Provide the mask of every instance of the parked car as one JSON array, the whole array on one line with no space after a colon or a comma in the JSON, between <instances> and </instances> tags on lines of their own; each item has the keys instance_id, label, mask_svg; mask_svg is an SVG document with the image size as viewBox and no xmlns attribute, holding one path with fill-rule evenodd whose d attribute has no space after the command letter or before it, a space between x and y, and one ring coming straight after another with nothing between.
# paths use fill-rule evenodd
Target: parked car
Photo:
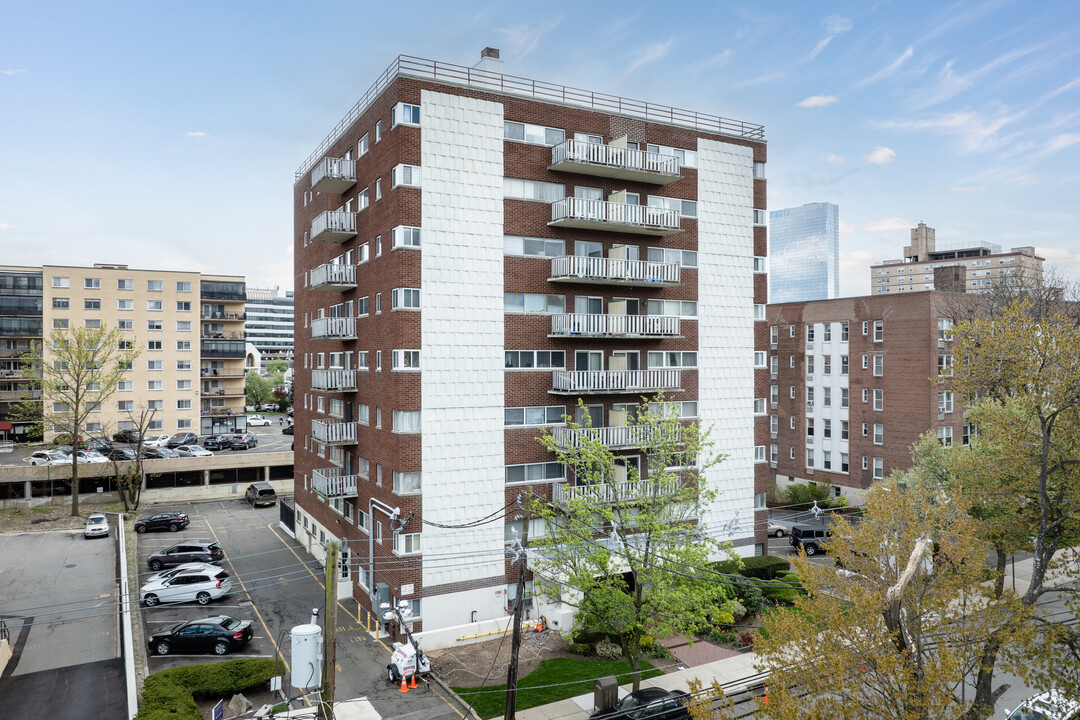
<instances>
[{"instance_id":1,"label":"parked car","mask_svg":"<svg viewBox=\"0 0 1080 720\"><path fill-rule=\"evenodd\" d=\"M180 445L173 450L181 457L203 457L212 456L215 454L198 445Z\"/></svg>"},{"instance_id":2,"label":"parked car","mask_svg":"<svg viewBox=\"0 0 1080 720\"><path fill-rule=\"evenodd\" d=\"M247 423L248 427L261 426L271 426L271 420L260 415L247 415Z\"/></svg>"},{"instance_id":3,"label":"parked car","mask_svg":"<svg viewBox=\"0 0 1080 720\"><path fill-rule=\"evenodd\" d=\"M831 537L831 530L821 525L797 524L792 527L789 542L796 550L802 548L809 557L826 550L822 544L825 539Z\"/></svg>"},{"instance_id":4,"label":"parked car","mask_svg":"<svg viewBox=\"0 0 1080 720\"><path fill-rule=\"evenodd\" d=\"M167 444L171 436L166 434L158 434L156 435L150 435L145 438L144 439L142 444L144 448L151 447L161 447Z\"/></svg>"},{"instance_id":5,"label":"parked car","mask_svg":"<svg viewBox=\"0 0 1080 720\"><path fill-rule=\"evenodd\" d=\"M174 651L195 651L212 652L218 655L224 655L231 651L243 648L251 639L253 634L250 622L223 615L178 624L166 630L153 634L148 641L150 650L159 655L167 655Z\"/></svg>"},{"instance_id":6,"label":"parked car","mask_svg":"<svg viewBox=\"0 0 1080 720\"><path fill-rule=\"evenodd\" d=\"M790 534L793 523L791 522L780 519L770 519L768 522L768 535L773 537L782 538Z\"/></svg>"},{"instance_id":7,"label":"parked car","mask_svg":"<svg viewBox=\"0 0 1080 720\"><path fill-rule=\"evenodd\" d=\"M114 448L104 455L110 461L126 462L135 461L137 458L135 451L130 449L114 447Z\"/></svg>"},{"instance_id":8,"label":"parked car","mask_svg":"<svg viewBox=\"0 0 1080 720\"><path fill-rule=\"evenodd\" d=\"M1019 708L1013 711L1005 710L1007 720L1080 720L1080 702L1072 701L1055 691L1051 690L1034 696L1024 701Z\"/></svg>"},{"instance_id":9,"label":"parked car","mask_svg":"<svg viewBox=\"0 0 1080 720\"><path fill-rule=\"evenodd\" d=\"M132 444L137 444L140 438L140 434L137 430L125 429L113 434L112 439L113 442Z\"/></svg>"},{"instance_id":10,"label":"parked car","mask_svg":"<svg viewBox=\"0 0 1080 720\"><path fill-rule=\"evenodd\" d=\"M166 444L167 448L173 448L184 445L198 444L199 437L195 434L190 432L183 432L181 433L176 433L170 437Z\"/></svg>"},{"instance_id":11,"label":"parked car","mask_svg":"<svg viewBox=\"0 0 1080 720\"><path fill-rule=\"evenodd\" d=\"M144 447L142 451L144 459L166 459L180 457L174 450L166 447Z\"/></svg>"},{"instance_id":12,"label":"parked car","mask_svg":"<svg viewBox=\"0 0 1080 720\"><path fill-rule=\"evenodd\" d=\"M229 449L230 437L223 435L210 435L203 441L202 446L207 450L224 450Z\"/></svg>"},{"instance_id":13,"label":"parked car","mask_svg":"<svg viewBox=\"0 0 1080 720\"><path fill-rule=\"evenodd\" d=\"M134 527L135 531L139 533L143 533L152 530L168 530L172 532L176 532L188 526L190 522L188 514L180 512L166 512L154 514L148 518L136 520Z\"/></svg>"},{"instance_id":14,"label":"parked car","mask_svg":"<svg viewBox=\"0 0 1080 720\"><path fill-rule=\"evenodd\" d=\"M609 710L595 713L591 716L591 720L605 719L618 720L676 720L690 717L687 705L689 698L687 693L678 690L670 691L659 688L644 688L625 696Z\"/></svg>"},{"instance_id":15,"label":"parked car","mask_svg":"<svg viewBox=\"0 0 1080 720\"><path fill-rule=\"evenodd\" d=\"M95 451L102 454L106 453L112 449L112 444L110 440L101 436L100 438L94 438L88 441L85 445L86 449Z\"/></svg>"},{"instance_id":16,"label":"parked car","mask_svg":"<svg viewBox=\"0 0 1080 720\"><path fill-rule=\"evenodd\" d=\"M58 465L70 463L70 456L58 450L45 450L41 451L36 451L22 460L33 466Z\"/></svg>"},{"instance_id":17,"label":"parked car","mask_svg":"<svg viewBox=\"0 0 1080 720\"><path fill-rule=\"evenodd\" d=\"M245 498L253 507L261 505L274 505L277 501L276 493L273 487L267 481L261 481L249 485L246 491Z\"/></svg>"},{"instance_id":18,"label":"parked car","mask_svg":"<svg viewBox=\"0 0 1080 720\"><path fill-rule=\"evenodd\" d=\"M216 542L208 541L195 541L175 545L165 550L152 553L147 557L148 567L152 570L157 571L163 568L191 562L215 563L224 559L224 554L220 546Z\"/></svg>"},{"instance_id":19,"label":"parked car","mask_svg":"<svg viewBox=\"0 0 1080 720\"><path fill-rule=\"evenodd\" d=\"M84 532L84 537L88 538L93 537L106 537L109 533L109 526L107 517L104 513L94 512L89 515L86 522Z\"/></svg>"},{"instance_id":20,"label":"parked car","mask_svg":"<svg viewBox=\"0 0 1080 720\"><path fill-rule=\"evenodd\" d=\"M218 599L231 592L232 582L228 572L220 568L212 571L202 570L186 570L168 578L149 582L143 585L140 590L140 600L149 608L161 602L174 603L195 601L204 606L213 599Z\"/></svg>"},{"instance_id":21,"label":"parked car","mask_svg":"<svg viewBox=\"0 0 1080 720\"><path fill-rule=\"evenodd\" d=\"M257 446L257 439L250 433L233 435L230 439L230 449L234 450L251 448ZM238 447L238 445L243 445L243 447Z\"/></svg>"},{"instance_id":22,"label":"parked car","mask_svg":"<svg viewBox=\"0 0 1080 720\"><path fill-rule=\"evenodd\" d=\"M220 566L207 563L185 563L174 567L163 570L145 578L145 583L161 581L166 580L184 571L191 570L209 572L216 572L222 569Z\"/></svg>"},{"instance_id":23,"label":"parked car","mask_svg":"<svg viewBox=\"0 0 1080 720\"><path fill-rule=\"evenodd\" d=\"M107 463L108 459L99 452L87 449L89 450L80 450L76 451L78 462L95 464L100 463Z\"/></svg>"},{"instance_id":24,"label":"parked car","mask_svg":"<svg viewBox=\"0 0 1080 720\"><path fill-rule=\"evenodd\" d=\"M279 405L276 403L262 403L258 408L259 411L266 412L277 412L279 409Z\"/></svg>"},{"instance_id":25,"label":"parked car","mask_svg":"<svg viewBox=\"0 0 1080 720\"><path fill-rule=\"evenodd\" d=\"M282 434L289 435L294 435L294 426L291 424L283 427L282 430Z\"/></svg>"}]
</instances>

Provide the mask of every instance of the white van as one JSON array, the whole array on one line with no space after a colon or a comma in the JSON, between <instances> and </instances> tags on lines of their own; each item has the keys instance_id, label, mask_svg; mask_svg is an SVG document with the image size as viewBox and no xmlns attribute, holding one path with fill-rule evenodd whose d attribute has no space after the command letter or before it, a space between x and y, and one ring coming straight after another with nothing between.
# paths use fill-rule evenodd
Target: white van
<instances>
[{"instance_id":1,"label":"white van","mask_svg":"<svg viewBox=\"0 0 1080 720\"><path fill-rule=\"evenodd\" d=\"M1070 700L1055 691L1049 691L1034 696L1025 701L1020 707L1013 711L1005 710L1006 720L1080 720L1080 702Z\"/></svg>"}]
</instances>

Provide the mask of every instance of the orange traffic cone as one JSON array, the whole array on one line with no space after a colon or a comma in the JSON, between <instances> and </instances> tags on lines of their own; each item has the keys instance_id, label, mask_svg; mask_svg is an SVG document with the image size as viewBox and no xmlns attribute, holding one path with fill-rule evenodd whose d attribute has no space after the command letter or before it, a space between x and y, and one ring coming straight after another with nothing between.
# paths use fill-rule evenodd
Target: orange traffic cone
<instances>
[{"instance_id":1,"label":"orange traffic cone","mask_svg":"<svg viewBox=\"0 0 1080 720\"><path fill-rule=\"evenodd\" d=\"M768 696L768 686L766 685L765 684L764 689L762 703L763 704L767 705L769 703Z\"/></svg>"},{"instance_id":2,"label":"orange traffic cone","mask_svg":"<svg viewBox=\"0 0 1080 720\"><path fill-rule=\"evenodd\" d=\"M411 676L410 681L409 688L414 690L417 686L416 681L416 677L415 673Z\"/></svg>"},{"instance_id":3,"label":"orange traffic cone","mask_svg":"<svg viewBox=\"0 0 1080 720\"><path fill-rule=\"evenodd\" d=\"M408 688L406 682L406 678L402 675L401 681L401 685L399 689L399 693L408 693Z\"/></svg>"}]
</instances>

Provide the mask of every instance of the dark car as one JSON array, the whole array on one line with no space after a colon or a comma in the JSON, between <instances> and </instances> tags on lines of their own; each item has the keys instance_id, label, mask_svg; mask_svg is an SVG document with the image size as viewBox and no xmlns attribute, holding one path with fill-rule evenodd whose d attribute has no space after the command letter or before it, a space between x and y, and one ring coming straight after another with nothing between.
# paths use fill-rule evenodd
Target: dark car
<instances>
[{"instance_id":1,"label":"dark car","mask_svg":"<svg viewBox=\"0 0 1080 720\"><path fill-rule=\"evenodd\" d=\"M294 435L294 426L290 424L282 428L282 434L289 435Z\"/></svg>"},{"instance_id":2,"label":"dark car","mask_svg":"<svg viewBox=\"0 0 1080 720\"><path fill-rule=\"evenodd\" d=\"M243 648L251 639L253 634L250 622L222 615L178 624L166 630L153 634L149 640L150 651L163 656L175 651L186 652L196 651L212 652L218 655L224 655L231 651Z\"/></svg>"},{"instance_id":3,"label":"dark car","mask_svg":"<svg viewBox=\"0 0 1080 720\"><path fill-rule=\"evenodd\" d=\"M99 438L93 438L86 443L85 448L89 450L93 450L106 455L113 447L111 441L107 438L101 437Z\"/></svg>"},{"instance_id":4,"label":"dark car","mask_svg":"<svg viewBox=\"0 0 1080 720\"><path fill-rule=\"evenodd\" d=\"M137 430L125 429L113 434L112 439L113 442L129 444L137 444L140 438L140 434Z\"/></svg>"},{"instance_id":5,"label":"dark car","mask_svg":"<svg viewBox=\"0 0 1080 720\"><path fill-rule=\"evenodd\" d=\"M618 720L678 720L690 717L687 705L690 695L681 691L670 691L659 688L645 688L627 695L617 702L613 708L593 714L591 720L603 719Z\"/></svg>"},{"instance_id":6,"label":"dark car","mask_svg":"<svg viewBox=\"0 0 1080 720\"><path fill-rule=\"evenodd\" d=\"M173 448L184 445L198 444L199 440L198 435L190 432L175 433L168 441L166 446L169 448Z\"/></svg>"},{"instance_id":7,"label":"dark car","mask_svg":"<svg viewBox=\"0 0 1080 720\"><path fill-rule=\"evenodd\" d=\"M267 481L261 481L249 485L246 491L245 498L253 507L261 505L274 505L277 501L276 493L273 487Z\"/></svg>"},{"instance_id":8,"label":"dark car","mask_svg":"<svg viewBox=\"0 0 1080 720\"><path fill-rule=\"evenodd\" d=\"M178 457L178 454L174 451L168 448L152 447L144 447L142 450L142 457L145 459L166 459Z\"/></svg>"},{"instance_id":9,"label":"dark car","mask_svg":"<svg viewBox=\"0 0 1080 720\"><path fill-rule=\"evenodd\" d=\"M822 544L825 539L831 537L831 530L821 525L797 524L791 527L789 543L797 550L801 547L809 557L826 550Z\"/></svg>"},{"instance_id":10,"label":"dark car","mask_svg":"<svg viewBox=\"0 0 1080 720\"><path fill-rule=\"evenodd\" d=\"M119 448L115 447L104 454L110 461L126 462L135 461L137 458L136 453L132 450L125 448Z\"/></svg>"},{"instance_id":11,"label":"dark car","mask_svg":"<svg viewBox=\"0 0 1080 720\"><path fill-rule=\"evenodd\" d=\"M172 532L176 532L188 526L190 522L188 515L181 512L168 512L164 513L158 513L146 518L140 519L135 522L134 528L136 532L141 533L154 530L168 530Z\"/></svg>"},{"instance_id":12,"label":"dark car","mask_svg":"<svg viewBox=\"0 0 1080 720\"><path fill-rule=\"evenodd\" d=\"M257 444L257 440L252 434L246 433L232 436L230 439L230 449L235 450L244 450L255 447Z\"/></svg>"},{"instance_id":13,"label":"dark car","mask_svg":"<svg viewBox=\"0 0 1080 720\"><path fill-rule=\"evenodd\" d=\"M216 542L208 541L195 541L175 545L165 550L152 553L147 558L148 565L151 570L157 571L163 568L191 562L216 563L224 559L224 552Z\"/></svg>"},{"instance_id":14,"label":"dark car","mask_svg":"<svg viewBox=\"0 0 1080 720\"><path fill-rule=\"evenodd\" d=\"M206 450L217 451L229 449L230 438L228 436L220 435L213 435L208 437L203 441L202 445Z\"/></svg>"}]
</instances>

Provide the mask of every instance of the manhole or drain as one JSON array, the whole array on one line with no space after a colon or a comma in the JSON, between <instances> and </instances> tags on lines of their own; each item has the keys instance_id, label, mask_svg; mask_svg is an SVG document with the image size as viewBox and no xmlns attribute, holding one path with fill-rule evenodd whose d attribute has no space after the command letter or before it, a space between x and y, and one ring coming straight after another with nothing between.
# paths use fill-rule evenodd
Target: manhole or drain
<instances>
[{"instance_id":1,"label":"manhole or drain","mask_svg":"<svg viewBox=\"0 0 1080 720\"><path fill-rule=\"evenodd\" d=\"M67 569L73 568L77 566L76 564L66 564L64 567Z\"/></svg>"}]
</instances>

